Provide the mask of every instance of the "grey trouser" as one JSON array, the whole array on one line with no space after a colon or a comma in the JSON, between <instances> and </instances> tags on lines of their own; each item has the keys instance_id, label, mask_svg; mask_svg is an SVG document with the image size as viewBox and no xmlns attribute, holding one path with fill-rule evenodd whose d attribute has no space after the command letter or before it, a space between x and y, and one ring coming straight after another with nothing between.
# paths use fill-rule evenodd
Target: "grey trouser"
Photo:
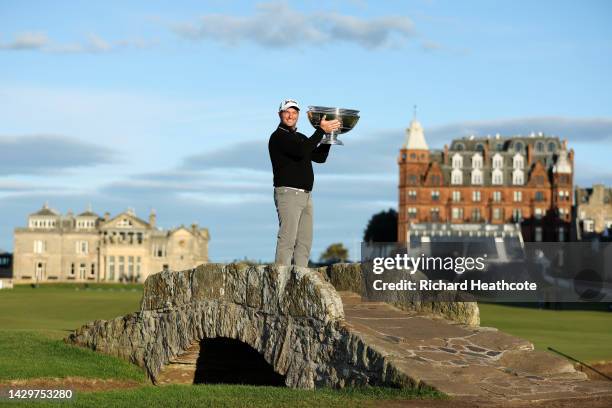
<instances>
[{"instance_id":1,"label":"grey trouser","mask_svg":"<svg viewBox=\"0 0 612 408\"><path fill-rule=\"evenodd\" d=\"M274 198L279 221L279 228L276 248L275 263L283 265L291 265L293 258L293 263L298 266L307 267L312 244L313 228L313 211L311 193L296 190L284 187L276 187L274 190Z\"/></svg>"}]
</instances>

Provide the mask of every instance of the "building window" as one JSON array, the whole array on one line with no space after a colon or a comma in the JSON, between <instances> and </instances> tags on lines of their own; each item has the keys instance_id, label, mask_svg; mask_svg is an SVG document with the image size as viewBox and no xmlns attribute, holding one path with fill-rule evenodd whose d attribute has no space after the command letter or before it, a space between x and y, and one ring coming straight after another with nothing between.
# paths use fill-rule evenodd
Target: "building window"
<instances>
[{"instance_id":1,"label":"building window","mask_svg":"<svg viewBox=\"0 0 612 408\"><path fill-rule=\"evenodd\" d=\"M537 242L541 242L543 238L543 231L542 227L536 227L535 230L535 241Z\"/></svg>"},{"instance_id":2,"label":"building window","mask_svg":"<svg viewBox=\"0 0 612 408\"><path fill-rule=\"evenodd\" d=\"M476 202L480 202L481 200L481 192L479 191L473 191L472 194L472 201Z\"/></svg>"},{"instance_id":3,"label":"building window","mask_svg":"<svg viewBox=\"0 0 612 408\"><path fill-rule=\"evenodd\" d=\"M524 183L524 174L522 170L518 170L518 169L513 171L513 185L523 185Z\"/></svg>"},{"instance_id":4,"label":"building window","mask_svg":"<svg viewBox=\"0 0 612 408\"><path fill-rule=\"evenodd\" d=\"M544 143L542 142L537 142L536 145L536 151L540 153L544 152Z\"/></svg>"},{"instance_id":5,"label":"building window","mask_svg":"<svg viewBox=\"0 0 612 408\"><path fill-rule=\"evenodd\" d=\"M439 220L439 208L432 208L431 211L431 221L434 222L438 222Z\"/></svg>"},{"instance_id":6,"label":"building window","mask_svg":"<svg viewBox=\"0 0 612 408\"><path fill-rule=\"evenodd\" d=\"M460 202L461 200L461 192L459 191L453 191L452 194L452 201L455 202Z\"/></svg>"},{"instance_id":7,"label":"building window","mask_svg":"<svg viewBox=\"0 0 612 408\"><path fill-rule=\"evenodd\" d=\"M558 193L560 202L561 201L568 201L570 200L570 196L569 191L559 191Z\"/></svg>"},{"instance_id":8,"label":"building window","mask_svg":"<svg viewBox=\"0 0 612 408\"><path fill-rule=\"evenodd\" d=\"M41 240L35 240L34 243L34 247L33 252L39 254L44 253L46 249L46 242Z\"/></svg>"},{"instance_id":9,"label":"building window","mask_svg":"<svg viewBox=\"0 0 612 408\"><path fill-rule=\"evenodd\" d=\"M456 220L462 220L463 218L463 208L458 208L454 207L453 209L452 207L452 218Z\"/></svg>"},{"instance_id":10,"label":"building window","mask_svg":"<svg viewBox=\"0 0 612 408\"><path fill-rule=\"evenodd\" d=\"M515 191L514 190L513 195L514 202L522 202L522 191Z\"/></svg>"},{"instance_id":11,"label":"building window","mask_svg":"<svg viewBox=\"0 0 612 408\"><path fill-rule=\"evenodd\" d=\"M477 222L479 222L481 219L481 213L479 208L474 208L472 211L472 221Z\"/></svg>"},{"instance_id":12,"label":"building window","mask_svg":"<svg viewBox=\"0 0 612 408\"><path fill-rule=\"evenodd\" d=\"M409 207L411 208L408 208L408 217L411 218L416 218L417 214L417 209L413 207Z\"/></svg>"},{"instance_id":13,"label":"building window","mask_svg":"<svg viewBox=\"0 0 612 408\"><path fill-rule=\"evenodd\" d=\"M456 153L452 158L452 168L455 169L459 169L463 167L463 159L461 155Z\"/></svg>"},{"instance_id":14,"label":"building window","mask_svg":"<svg viewBox=\"0 0 612 408\"><path fill-rule=\"evenodd\" d=\"M459 151L463 151L465 148L463 144L461 143L457 143L455 147L455 150Z\"/></svg>"},{"instance_id":15,"label":"building window","mask_svg":"<svg viewBox=\"0 0 612 408\"><path fill-rule=\"evenodd\" d=\"M95 264L93 263L91 264L91 268L90 272L91 276L95 276Z\"/></svg>"},{"instance_id":16,"label":"building window","mask_svg":"<svg viewBox=\"0 0 612 408\"><path fill-rule=\"evenodd\" d=\"M409 190L408 193L408 199L411 201L416 201L417 197L417 192L414 190Z\"/></svg>"},{"instance_id":17,"label":"building window","mask_svg":"<svg viewBox=\"0 0 612 408\"><path fill-rule=\"evenodd\" d=\"M139 255L136 259L136 278L138 279L140 278L141 270L141 258Z\"/></svg>"},{"instance_id":18,"label":"building window","mask_svg":"<svg viewBox=\"0 0 612 408\"><path fill-rule=\"evenodd\" d=\"M556 151L556 144L554 142L550 142L548 145L548 152L553 153Z\"/></svg>"},{"instance_id":19,"label":"building window","mask_svg":"<svg viewBox=\"0 0 612 408\"><path fill-rule=\"evenodd\" d=\"M431 183L434 185L440 185L440 176L438 175L432 175L431 178Z\"/></svg>"},{"instance_id":20,"label":"building window","mask_svg":"<svg viewBox=\"0 0 612 408\"><path fill-rule=\"evenodd\" d=\"M482 143L478 143L476 146L476 151L482 152L483 150L484 152L484 145Z\"/></svg>"},{"instance_id":21,"label":"building window","mask_svg":"<svg viewBox=\"0 0 612 408\"><path fill-rule=\"evenodd\" d=\"M461 170L457 169L453 169L452 172L451 179L451 183L454 185L459 185L463 184L463 174Z\"/></svg>"},{"instance_id":22,"label":"building window","mask_svg":"<svg viewBox=\"0 0 612 408\"><path fill-rule=\"evenodd\" d=\"M583 228L584 232L590 233L594 232L594 220L588 219L584 220L583 221Z\"/></svg>"},{"instance_id":23,"label":"building window","mask_svg":"<svg viewBox=\"0 0 612 408\"><path fill-rule=\"evenodd\" d=\"M494 169L492 173L492 184L495 185L499 185L503 184L503 172L499 169Z\"/></svg>"},{"instance_id":24,"label":"building window","mask_svg":"<svg viewBox=\"0 0 612 408\"><path fill-rule=\"evenodd\" d=\"M481 154L477 153L478 154L474 154L472 158L472 168L475 169L482 169L483 165L483 158Z\"/></svg>"},{"instance_id":25,"label":"building window","mask_svg":"<svg viewBox=\"0 0 612 408\"><path fill-rule=\"evenodd\" d=\"M107 280L112 281L116 280L115 279L115 256L109 256L108 259L108 275Z\"/></svg>"},{"instance_id":26,"label":"building window","mask_svg":"<svg viewBox=\"0 0 612 408\"><path fill-rule=\"evenodd\" d=\"M81 279L85 279L86 271L86 265L85 263L81 263L79 266L79 278Z\"/></svg>"},{"instance_id":27,"label":"building window","mask_svg":"<svg viewBox=\"0 0 612 408\"><path fill-rule=\"evenodd\" d=\"M123 256L118 256L118 271L119 279L123 280L125 277L125 257Z\"/></svg>"},{"instance_id":28,"label":"building window","mask_svg":"<svg viewBox=\"0 0 612 408\"><path fill-rule=\"evenodd\" d=\"M534 214L536 219L541 220L544 214L544 209L540 208L535 208L535 212Z\"/></svg>"},{"instance_id":29,"label":"building window","mask_svg":"<svg viewBox=\"0 0 612 408\"><path fill-rule=\"evenodd\" d=\"M561 227L558 228L558 241L560 242L564 242L565 240L565 228L561 226Z\"/></svg>"},{"instance_id":30,"label":"building window","mask_svg":"<svg viewBox=\"0 0 612 408\"><path fill-rule=\"evenodd\" d=\"M496 153L493 157L492 163L492 167L495 169L499 169L503 168L503 157L498 153Z\"/></svg>"},{"instance_id":31,"label":"building window","mask_svg":"<svg viewBox=\"0 0 612 408\"><path fill-rule=\"evenodd\" d=\"M497 207L493 209L493 219L498 220L500 220L502 217L502 209L498 207Z\"/></svg>"},{"instance_id":32,"label":"building window","mask_svg":"<svg viewBox=\"0 0 612 408\"><path fill-rule=\"evenodd\" d=\"M165 257L166 255L166 249L164 245L155 244L153 247L153 256L158 258Z\"/></svg>"},{"instance_id":33,"label":"building window","mask_svg":"<svg viewBox=\"0 0 612 408\"><path fill-rule=\"evenodd\" d=\"M417 176L412 174L408 176L409 184L412 185L416 185L417 183Z\"/></svg>"},{"instance_id":34,"label":"building window","mask_svg":"<svg viewBox=\"0 0 612 408\"><path fill-rule=\"evenodd\" d=\"M521 209L513 209L513 220L514 222L518 222L522 221L522 213Z\"/></svg>"},{"instance_id":35,"label":"building window","mask_svg":"<svg viewBox=\"0 0 612 408\"><path fill-rule=\"evenodd\" d=\"M494 191L493 194L493 201L496 202L501 202L502 196L501 191Z\"/></svg>"},{"instance_id":36,"label":"building window","mask_svg":"<svg viewBox=\"0 0 612 408\"><path fill-rule=\"evenodd\" d=\"M471 181L472 185L481 185L482 183L482 171L478 169L474 169L472 172L472 177Z\"/></svg>"},{"instance_id":37,"label":"building window","mask_svg":"<svg viewBox=\"0 0 612 408\"><path fill-rule=\"evenodd\" d=\"M70 275L73 276L75 275L75 263L71 263Z\"/></svg>"},{"instance_id":38,"label":"building window","mask_svg":"<svg viewBox=\"0 0 612 408\"><path fill-rule=\"evenodd\" d=\"M76 244L76 253L79 254L88 254L88 242L86 241L77 241Z\"/></svg>"},{"instance_id":39,"label":"building window","mask_svg":"<svg viewBox=\"0 0 612 408\"><path fill-rule=\"evenodd\" d=\"M540 202L544 201L545 199L544 192L540 191L536 191L535 196L535 201Z\"/></svg>"},{"instance_id":40,"label":"building window","mask_svg":"<svg viewBox=\"0 0 612 408\"><path fill-rule=\"evenodd\" d=\"M524 168L524 160L522 155L517 153L513 158L513 169L518 170L516 169L520 170Z\"/></svg>"},{"instance_id":41,"label":"building window","mask_svg":"<svg viewBox=\"0 0 612 408\"><path fill-rule=\"evenodd\" d=\"M440 196L440 192L436 190L431 192L431 197L432 201L439 201Z\"/></svg>"},{"instance_id":42,"label":"building window","mask_svg":"<svg viewBox=\"0 0 612 408\"><path fill-rule=\"evenodd\" d=\"M134 276L134 258L133 256L129 256L128 259L128 276L131 280Z\"/></svg>"},{"instance_id":43,"label":"building window","mask_svg":"<svg viewBox=\"0 0 612 408\"><path fill-rule=\"evenodd\" d=\"M522 151L523 149L523 143L521 142L516 142L514 146L514 148L517 153Z\"/></svg>"},{"instance_id":44,"label":"building window","mask_svg":"<svg viewBox=\"0 0 612 408\"><path fill-rule=\"evenodd\" d=\"M567 218L569 214L569 211L567 209L563 208L559 208L558 211L560 218L563 219Z\"/></svg>"}]
</instances>

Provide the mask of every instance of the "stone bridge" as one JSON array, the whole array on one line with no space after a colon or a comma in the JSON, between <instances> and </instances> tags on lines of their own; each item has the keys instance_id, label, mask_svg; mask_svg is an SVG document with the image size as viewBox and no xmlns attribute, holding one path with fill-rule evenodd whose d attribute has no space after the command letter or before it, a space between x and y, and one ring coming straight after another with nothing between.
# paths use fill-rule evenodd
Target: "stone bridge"
<instances>
[{"instance_id":1,"label":"stone bridge","mask_svg":"<svg viewBox=\"0 0 612 408\"><path fill-rule=\"evenodd\" d=\"M612 382L590 381L567 361L547 353L534 350L531 343L492 329L479 327L477 304L456 302L442 306L434 304L364 302L360 294L364 290L358 264L316 269L276 266L250 266L242 264L204 264L195 269L181 272L163 272L150 276L145 282L141 310L112 320L91 322L66 337L67 342L126 359L144 368L153 383L237 382L284 385L297 388L334 387L369 385L436 389L450 395L464 395L494 399L540 400L594 396L612 396Z\"/></svg>"}]
</instances>

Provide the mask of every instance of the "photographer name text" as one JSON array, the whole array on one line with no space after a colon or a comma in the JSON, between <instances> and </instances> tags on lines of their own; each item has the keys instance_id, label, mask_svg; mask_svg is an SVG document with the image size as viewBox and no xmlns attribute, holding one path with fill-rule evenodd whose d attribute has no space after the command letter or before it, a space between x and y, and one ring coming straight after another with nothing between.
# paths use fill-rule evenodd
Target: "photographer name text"
<instances>
[{"instance_id":1,"label":"photographer name text","mask_svg":"<svg viewBox=\"0 0 612 408\"><path fill-rule=\"evenodd\" d=\"M373 283L373 289L379 291L410 291L414 290L427 291L444 291L448 290L463 291L537 291L537 283L528 281L520 282L507 282L503 280L492 282L477 280L472 280L460 282L449 282L441 280L428 280L412 281L403 279L397 282L385 282L382 280L375 280Z\"/></svg>"}]
</instances>

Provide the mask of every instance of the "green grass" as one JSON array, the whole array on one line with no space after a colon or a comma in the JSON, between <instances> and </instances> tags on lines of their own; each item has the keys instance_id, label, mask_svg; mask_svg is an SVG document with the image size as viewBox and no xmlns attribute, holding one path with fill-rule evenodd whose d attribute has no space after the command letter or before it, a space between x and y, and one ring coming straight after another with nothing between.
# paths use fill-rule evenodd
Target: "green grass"
<instances>
[{"instance_id":1,"label":"green grass","mask_svg":"<svg viewBox=\"0 0 612 408\"><path fill-rule=\"evenodd\" d=\"M75 329L88 322L97 319L110 319L139 309L139 304L142 294L142 285L116 285L90 284L88 289L82 284L63 284L44 284L32 289L29 285L17 285L11 290L0 290L0 330L32 330L42 332L53 338L62 338Z\"/></svg>"},{"instance_id":2,"label":"green grass","mask_svg":"<svg viewBox=\"0 0 612 408\"><path fill-rule=\"evenodd\" d=\"M481 325L493 327L533 342L537 349L546 350L549 346L573 357L586 362L607 361L612 360L612 313L603 311L567 310L554 310L486 304L479 304L481 316Z\"/></svg>"},{"instance_id":3,"label":"green grass","mask_svg":"<svg viewBox=\"0 0 612 408\"><path fill-rule=\"evenodd\" d=\"M336 407L340 408L353 407L371 407L380 406L381 400L402 400L420 398L443 398L440 394L429 391L419 391L403 389L375 388L357 388L340 390L320 389L314 391L272 387L266 387L217 385L191 386L172 385L158 387L150 386L127 390L91 393L76 393L72 400L59 405L74 407L94 407L98 406L127 407L133 408L159 406L202 407L300 407ZM33 402L21 404L19 406L58 406L53 402Z\"/></svg>"},{"instance_id":4,"label":"green grass","mask_svg":"<svg viewBox=\"0 0 612 408\"><path fill-rule=\"evenodd\" d=\"M25 285L18 285L12 290L0 290L0 379L80 376L91 378L112 378L144 381L144 375L139 368L124 361L88 350L64 344L61 339L71 331L92 320L113 318L138 310L142 291L142 285L114 285L90 284L88 288L81 284L45 284L35 288ZM147 407L161 405L171 406L258 407L288 406L303 407L322 407L377 406L377 401L419 398L436 398L441 396L437 393L377 388L309 391L264 387L206 385L202 386L169 386L159 387L145 386L135 389L90 393L77 393L76 399L67 403L71 406L112 406ZM534 342L537 348L545 350L548 345L586 362L612 359L612 313L593 311L555 311L487 304L480 304L482 326L491 326ZM32 406L40 406L40 402L34 402Z\"/></svg>"},{"instance_id":5,"label":"green grass","mask_svg":"<svg viewBox=\"0 0 612 408\"><path fill-rule=\"evenodd\" d=\"M125 361L98 353L91 350L73 346L48 337L38 332L1 330L0 336L0 380L51 377L69 377L74 376L90 378L110 378L134 380L144 382L146 377L143 371L138 367Z\"/></svg>"}]
</instances>

